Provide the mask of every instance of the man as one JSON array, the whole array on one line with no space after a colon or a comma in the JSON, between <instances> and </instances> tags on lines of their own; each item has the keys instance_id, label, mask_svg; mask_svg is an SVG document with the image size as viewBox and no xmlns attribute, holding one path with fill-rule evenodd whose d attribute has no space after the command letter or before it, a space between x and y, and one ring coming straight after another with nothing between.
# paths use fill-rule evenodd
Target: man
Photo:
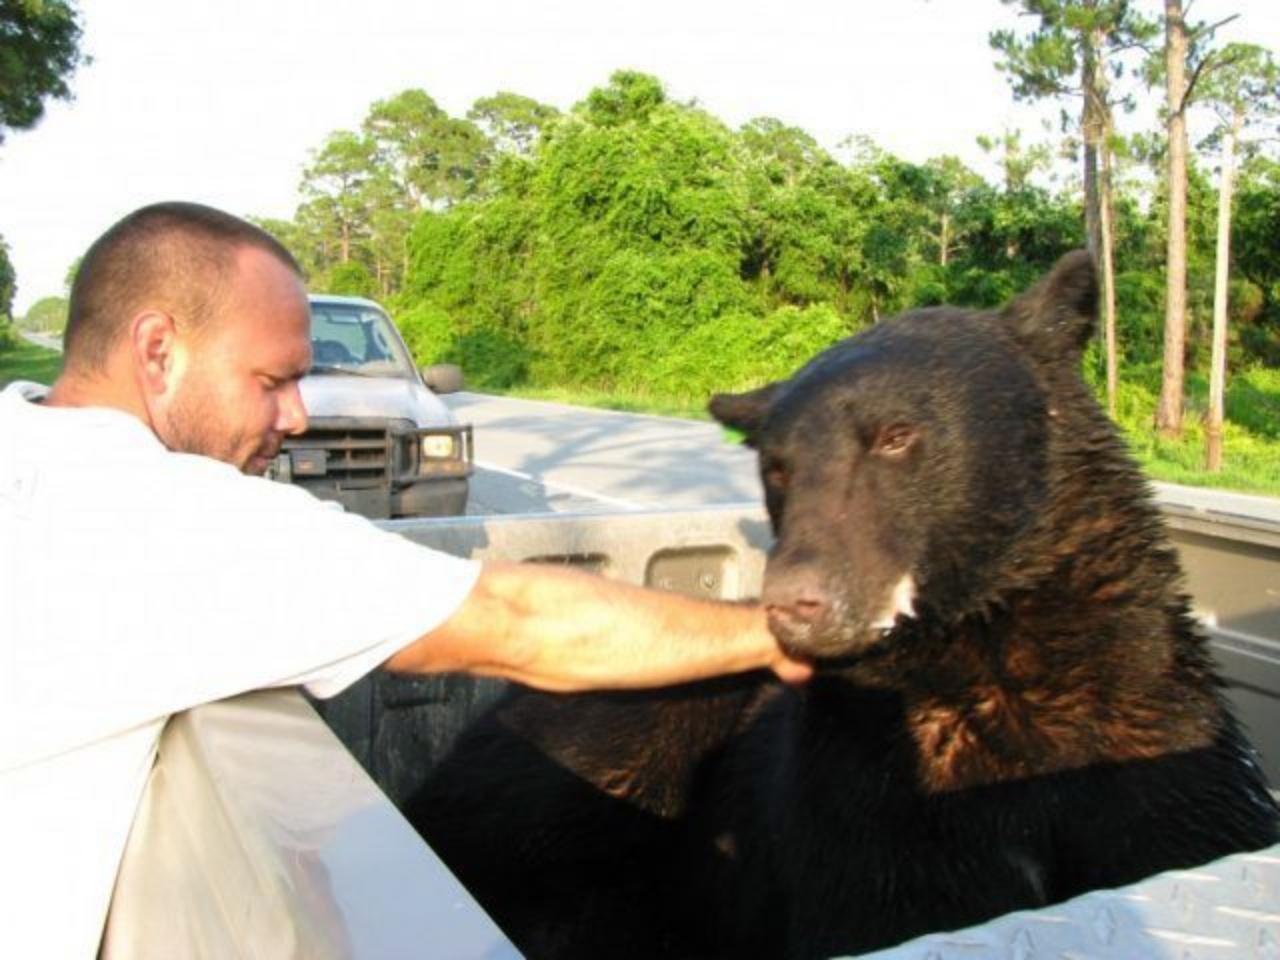
<instances>
[{"instance_id":1,"label":"man","mask_svg":"<svg viewBox=\"0 0 1280 960\"><path fill-rule=\"evenodd\" d=\"M298 265L273 238L247 223L207 207L170 202L138 210L111 228L88 251L73 286L62 374L42 403L33 384L12 384L0 397L0 956L90 957L96 950L119 858L166 718L174 712L250 689L301 683L318 696L333 695L374 667L420 672L466 670L558 690L658 685L754 668L772 668L786 680L802 680L809 669L782 656L755 608L692 601L563 570L466 561L427 550L314 500L308 493L258 478L288 436L307 425L298 385L310 364L308 304Z\"/></svg>"}]
</instances>

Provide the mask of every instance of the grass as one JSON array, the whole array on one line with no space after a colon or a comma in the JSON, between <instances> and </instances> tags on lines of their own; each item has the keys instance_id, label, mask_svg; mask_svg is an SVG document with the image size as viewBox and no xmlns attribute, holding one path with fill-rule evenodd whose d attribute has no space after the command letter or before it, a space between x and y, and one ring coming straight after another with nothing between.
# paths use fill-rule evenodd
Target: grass
<instances>
[{"instance_id":1,"label":"grass","mask_svg":"<svg viewBox=\"0 0 1280 960\"><path fill-rule=\"evenodd\" d=\"M709 420L705 401L694 401L636 393L593 391L568 387L533 387L521 386L500 390L487 391L519 399L538 400L563 404L613 410L622 412L692 419Z\"/></svg>"},{"instance_id":2,"label":"grass","mask_svg":"<svg viewBox=\"0 0 1280 960\"><path fill-rule=\"evenodd\" d=\"M1148 476L1157 481L1280 497L1280 371L1258 369L1234 378L1224 433L1224 464L1221 473L1208 473L1204 468L1204 431L1194 397L1198 384L1192 383L1193 398L1187 412L1183 436L1177 440L1160 439L1151 427L1156 396L1140 388L1122 389L1118 422L1132 453ZM507 396L629 412L705 420L710 418L703 403L632 393L611 393L567 388L521 388L499 391Z\"/></svg>"},{"instance_id":3,"label":"grass","mask_svg":"<svg viewBox=\"0 0 1280 960\"><path fill-rule=\"evenodd\" d=\"M1156 398L1146 389L1122 389L1119 417L1121 427L1132 451L1150 478L1166 482L1280 496L1280 371L1260 369L1233 377L1224 442L1224 469L1215 475L1204 470L1204 433L1195 404L1188 410L1184 435L1177 441L1159 438L1150 426ZM705 403L634 393L613 393L567 388L521 388L502 391L507 396L635 413L708 420ZM16 379L51 384L61 369L61 354L20 340L16 345L0 345L0 388Z\"/></svg>"},{"instance_id":4,"label":"grass","mask_svg":"<svg viewBox=\"0 0 1280 960\"><path fill-rule=\"evenodd\" d=\"M24 340L17 340L16 343L0 343L0 389L15 380L24 380L47 384L51 384L62 369L62 356L59 352L34 345Z\"/></svg>"},{"instance_id":5,"label":"grass","mask_svg":"<svg viewBox=\"0 0 1280 960\"><path fill-rule=\"evenodd\" d=\"M1154 479L1188 486L1209 487L1280 497L1280 442L1259 437L1231 423L1225 424L1223 464L1222 472L1210 473L1204 469L1205 451L1204 429L1200 423L1189 418L1180 439L1170 440L1160 438L1148 424L1124 424L1122 428L1131 450L1149 476Z\"/></svg>"},{"instance_id":6,"label":"grass","mask_svg":"<svg viewBox=\"0 0 1280 960\"><path fill-rule=\"evenodd\" d=\"M1223 469L1216 474L1205 470L1205 432L1203 423L1207 407L1208 383L1199 371L1188 371L1182 436L1177 439L1161 438L1152 427L1160 389L1160 366L1135 367L1119 386L1117 419L1133 454L1153 479L1190 486L1218 488L1280 497L1280 371L1258 366L1231 372L1227 387L1223 445Z\"/></svg>"}]
</instances>

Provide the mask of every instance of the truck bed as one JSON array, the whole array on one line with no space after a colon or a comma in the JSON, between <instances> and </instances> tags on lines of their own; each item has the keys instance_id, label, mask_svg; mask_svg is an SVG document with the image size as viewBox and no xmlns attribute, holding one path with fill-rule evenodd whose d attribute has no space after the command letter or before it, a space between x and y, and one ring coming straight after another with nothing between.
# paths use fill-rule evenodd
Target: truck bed
<instances>
[{"instance_id":1,"label":"truck bed","mask_svg":"<svg viewBox=\"0 0 1280 960\"><path fill-rule=\"evenodd\" d=\"M439 759L466 721L502 692L501 683L464 677L402 678L376 676L363 681L324 711L351 747L348 753L297 692L258 693L193 710L171 721L122 867L102 955L107 958L192 956L505 958L519 955L398 814L391 801L413 790L423 775L423 757ZM1191 870L1164 874L1123 890L1099 891L1038 912L1013 914L965 932L936 934L874 955L879 958L1274 956L1280 948L1280 850L1279 846ZM760 588L769 528L759 507L745 505L695 510L386 522L387 527L422 543L464 556L580 565L623 580L724 599L750 596ZM1280 522L1168 503L1163 510L1236 707L1259 747L1272 785L1280 783Z\"/></svg>"}]
</instances>

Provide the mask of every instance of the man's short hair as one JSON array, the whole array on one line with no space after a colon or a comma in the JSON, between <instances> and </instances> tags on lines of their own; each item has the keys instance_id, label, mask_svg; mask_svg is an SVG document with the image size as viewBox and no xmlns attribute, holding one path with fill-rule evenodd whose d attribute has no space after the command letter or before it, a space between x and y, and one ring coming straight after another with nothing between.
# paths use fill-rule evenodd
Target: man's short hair
<instances>
[{"instance_id":1,"label":"man's short hair","mask_svg":"<svg viewBox=\"0 0 1280 960\"><path fill-rule=\"evenodd\" d=\"M188 202L164 202L140 208L113 225L89 248L78 269L72 287L64 341L65 365L86 371L100 371L129 322L139 311L150 308L168 310L187 324L198 326L210 317L234 272L237 252L252 247L269 254L301 278L303 273L293 255L276 239L256 225L214 208Z\"/></svg>"}]
</instances>

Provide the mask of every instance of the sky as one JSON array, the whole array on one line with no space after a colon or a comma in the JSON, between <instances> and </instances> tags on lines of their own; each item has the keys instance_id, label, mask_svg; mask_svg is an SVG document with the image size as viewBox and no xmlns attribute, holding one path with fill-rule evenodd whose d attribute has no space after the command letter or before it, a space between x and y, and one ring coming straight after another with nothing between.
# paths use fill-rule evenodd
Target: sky
<instances>
[{"instance_id":1,"label":"sky","mask_svg":"<svg viewBox=\"0 0 1280 960\"><path fill-rule=\"evenodd\" d=\"M575 0L157 0L80 0L84 51L94 59L71 79L74 101L50 103L45 119L32 131L9 131L0 149L0 228L18 276L17 315L43 296L64 294L67 270L99 234L124 214L147 203L174 198L208 203L241 215L292 218L303 168L330 132L357 128L373 103L409 88L422 88L453 116L462 116L477 99L506 90L567 110L621 68L657 75L674 100L695 101L732 127L765 115L804 129L830 150L856 134L911 162L951 153L991 176L975 138L1020 126L1038 140L1036 120L1014 103L987 42L991 29L1018 25L1014 11L996 0ZM1280 55L1280 4L1273 0L1193 0L1191 17L1212 22L1239 13L1221 36L1261 44Z\"/></svg>"}]
</instances>

